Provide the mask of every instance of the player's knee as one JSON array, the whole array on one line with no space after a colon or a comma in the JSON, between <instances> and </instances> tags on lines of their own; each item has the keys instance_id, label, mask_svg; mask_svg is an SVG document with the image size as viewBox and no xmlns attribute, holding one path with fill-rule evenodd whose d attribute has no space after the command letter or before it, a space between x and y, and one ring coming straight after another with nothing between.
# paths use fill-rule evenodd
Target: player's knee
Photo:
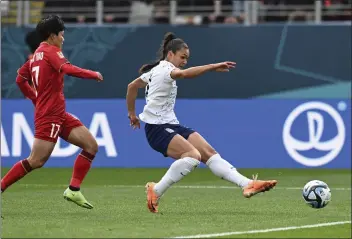
<instances>
[{"instance_id":1,"label":"player's knee","mask_svg":"<svg viewBox=\"0 0 352 239\"><path fill-rule=\"evenodd\" d=\"M98 151L98 145L96 140L95 139L93 140L89 140L91 141L87 142L87 144L85 148L83 150L93 155L96 155Z\"/></svg>"},{"instance_id":2,"label":"player's knee","mask_svg":"<svg viewBox=\"0 0 352 239\"><path fill-rule=\"evenodd\" d=\"M28 160L28 162L32 169L36 169L40 168L44 166L48 158L46 157L37 157L39 158L35 157L36 158L32 157L29 157Z\"/></svg>"},{"instance_id":3,"label":"player's knee","mask_svg":"<svg viewBox=\"0 0 352 239\"><path fill-rule=\"evenodd\" d=\"M182 157L190 157L199 161L201 161L201 156L200 152L196 149L194 149L190 151L185 153L185 154L182 155Z\"/></svg>"},{"instance_id":4,"label":"player's knee","mask_svg":"<svg viewBox=\"0 0 352 239\"><path fill-rule=\"evenodd\" d=\"M191 152L192 157L191 155L191 157L199 161L201 161L201 155L199 151L195 149Z\"/></svg>"}]
</instances>

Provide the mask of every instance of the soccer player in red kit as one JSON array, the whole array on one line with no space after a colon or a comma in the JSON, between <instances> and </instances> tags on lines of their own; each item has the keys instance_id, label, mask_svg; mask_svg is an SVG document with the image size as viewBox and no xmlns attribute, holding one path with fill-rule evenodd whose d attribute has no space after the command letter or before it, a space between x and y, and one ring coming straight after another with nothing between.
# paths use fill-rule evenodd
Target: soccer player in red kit
<instances>
[{"instance_id":1,"label":"soccer player in red kit","mask_svg":"<svg viewBox=\"0 0 352 239\"><path fill-rule=\"evenodd\" d=\"M50 16L41 20L35 29L43 40L34 53L32 58L25 63L18 71L18 75L16 81L23 94L32 101L35 107L35 137L31 152L28 158L22 160L16 163L1 180L1 192L3 192L11 185L33 170L42 167L49 158L59 137L81 148L82 150L75 161L71 180L69 186L65 191L63 196L66 200L71 201L84 208L92 209L93 207L85 198L80 191L80 186L83 180L90 168L92 162L98 150L97 142L87 128L76 118L66 111L64 94L63 93L65 74L76 77L101 81L103 80L102 75L98 72L82 69L71 64L68 61L63 55L61 51L62 45L64 41L64 32L65 28L64 23L58 16ZM29 84L30 80L33 84L33 89Z\"/></svg>"}]
</instances>

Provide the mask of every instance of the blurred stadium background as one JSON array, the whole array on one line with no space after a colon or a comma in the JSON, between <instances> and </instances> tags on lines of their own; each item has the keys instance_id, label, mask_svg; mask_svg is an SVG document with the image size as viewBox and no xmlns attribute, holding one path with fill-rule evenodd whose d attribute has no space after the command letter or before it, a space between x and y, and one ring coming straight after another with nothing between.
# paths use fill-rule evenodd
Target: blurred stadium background
<instances>
[{"instance_id":1,"label":"blurred stadium background","mask_svg":"<svg viewBox=\"0 0 352 239\"><path fill-rule=\"evenodd\" d=\"M100 1L81 0L39 1L1 1L1 159L2 173L6 172L15 162L28 156L33 139L33 108L30 102L24 99L15 82L17 69L29 58L39 43L34 30L35 25L44 15L59 14L67 25L63 54L75 65L99 71L104 75L102 84L65 76L65 90L68 111L80 118L98 139L99 151L94 163L94 168L85 183L85 193L100 209L81 218L82 211L73 205L70 213L59 214L68 206L58 199L69 177L78 149L60 140L46 168L32 174L8 191L3 197L2 210L4 216L2 237L162 237L252 230L351 220L351 36L352 0L271 0L249 1L190 0ZM125 103L127 84L138 76L138 70L141 65L154 60L163 35L171 30L188 43L191 50L190 66L232 59L238 63L236 69L228 74L211 73L195 79L178 82L178 97L176 113L182 123L199 131L229 161L248 176L256 171L265 178L278 178L280 183L277 190L248 203L236 198L226 187L226 183L215 178L202 167L165 196L165 218L148 215L144 205L143 184L150 180L158 180L172 161L153 151L146 141L143 130L134 132L129 126ZM308 181L314 179L325 180L332 189L333 203L321 211L308 211L301 198L300 189ZM295 234L250 234L254 237L349 237L352 230L350 224L322 230L305 229ZM144 102L144 93L141 89L136 109L141 112ZM156 222L160 228L157 232L148 230ZM70 223L73 219L81 219L75 227ZM47 212L42 206L51 207L57 205ZM278 208L272 213L273 206L262 206L273 204ZM38 200L46 200L42 205L37 205ZM234 224L231 215L238 215ZM201 203L209 205L206 211ZM255 207L261 207L260 216ZM32 208L24 207L31 202Z\"/></svg>"}]
</instances>

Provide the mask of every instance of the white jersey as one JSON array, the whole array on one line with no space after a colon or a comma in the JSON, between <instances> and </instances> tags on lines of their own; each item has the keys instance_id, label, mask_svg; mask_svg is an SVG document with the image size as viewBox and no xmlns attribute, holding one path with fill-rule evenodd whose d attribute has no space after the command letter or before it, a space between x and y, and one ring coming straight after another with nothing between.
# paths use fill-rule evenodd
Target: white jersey
<instances>
[{"instance_id":1,"label":"white jersey","mask_svg":"<svg viewBox=\"0 0 352 239\"><path fill-rule=\"evenodd\" d=\"M146 104L143 111L139 116L142 121L149 124L179 124L179 123L174 112L174 108L177 94L177 88L176 81L172 79L170 75L171 71L176 68L173 64L167 61L161 61L160 63L148 72L144 73L139 77L145 82L149 84L146 87L145 95L146 99Z\"/></svg>"}]
</instances>

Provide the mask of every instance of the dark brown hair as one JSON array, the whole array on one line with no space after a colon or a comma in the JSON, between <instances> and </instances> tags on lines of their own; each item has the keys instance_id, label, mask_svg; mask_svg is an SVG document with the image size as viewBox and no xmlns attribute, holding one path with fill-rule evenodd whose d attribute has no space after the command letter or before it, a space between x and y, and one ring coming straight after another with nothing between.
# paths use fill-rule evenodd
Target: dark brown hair
<instances>
[{"instance_id":1,"label":"dark brown hair","mask_svg":"<svg viewBox=\"0 0 352 239\"><path fill-rule=\"evenodd\" d=\"M176 38L175 34L171 32L169 32L165 34L159 50L158 53L159 56L157 60L153 63L144 65L140 68L139 73L142 74L149 71L160 63L160 61L164 60L166 57L168 52L171 51L174 53L184 48L188 48L187 44L181 39L180 38Z\"/></svg>"}]
</instances>

